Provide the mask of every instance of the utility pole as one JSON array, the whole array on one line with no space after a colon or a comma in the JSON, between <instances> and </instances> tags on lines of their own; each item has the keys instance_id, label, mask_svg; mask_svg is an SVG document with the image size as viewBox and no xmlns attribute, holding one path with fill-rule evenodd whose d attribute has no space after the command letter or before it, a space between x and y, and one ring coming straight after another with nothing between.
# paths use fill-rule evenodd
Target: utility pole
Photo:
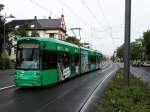
<instances>
[{"instance_id":1,"label":"utility pole","mask_svg":"<svg viewBox=\"0 0 150 112\"><path fill-rule=\"evenodd\" d=\"M129 81L130 67L130 38L131 24L131 0L125 0L125 33L124 48L124 80L127 86L129 86Z\"/></svg>"}]
</instances>

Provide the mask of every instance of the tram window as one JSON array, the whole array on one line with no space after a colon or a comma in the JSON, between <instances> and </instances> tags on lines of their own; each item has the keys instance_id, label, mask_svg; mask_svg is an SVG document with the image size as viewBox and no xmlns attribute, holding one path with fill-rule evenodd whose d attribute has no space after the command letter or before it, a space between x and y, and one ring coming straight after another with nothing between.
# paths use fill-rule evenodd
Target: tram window
<instances>
[{"instance_id":1,"label":"tram window","mask_svg":"<svg viewBox=\"0 0 150 112\"><path fill-rule=\"evenodd\" d=\"M93 56L93 63L96 63L96 56Z\"/></svg>"},{"instance_id":2,"label":"tram window","mask_svg":"<svg viewBox=\"0 0 150 112\"><path fill-rule=\"evenodd\" d=\"M79 63L79 54L75 54L75 65L78 65Z\"/></svg>"},{"instance_id":3,"label":"tram window","mask_svg":"<svg viewBox=\"0 0 150 112\"><path fill-rule=\"evenodd\" d=\"M89 62L92 63L92 56L89 56Z\"/></svg>"},{"instance_id":4,"label":"tram window","mask_svg":"<svg viewBox=\"0 0 150 112\"><path fill-rule=\"evenodd\" d=\"M57 55L55 51L45 50L43 50L42 57L42 68L45 69L55 69L57 66Z\"/></svg>"},{"instance_id":5,"label":"tram window","mask_svg":"<svg viewBox=\"0 0 150 112\"><path fill-rule=\"evenodd\" d=\"M96 63L96 56L90 56L90 62L92 63Z\"/></svg>"},{"instance_id":6,"label":"tram window","mask_svg":"<svg viewBox=\"0 0 150 112\"><path fill-rule=\"evenodd\" d=\"M70 66L70 58L69 54L65 53L64 54L64 66L66 67Z\"/></svg>"},{"instance_id":7,"label":"tram window","mask_svg":"<svg viewBox=\"0 0 150 112\"><path fill-rule=\"evenodd\" d=\"M72 57L68 54L70 53L60 52L59 52L57 56L58 62L59 63L61 63L65 68L69 66L70 66L70 62L71 64L70 60L71 62L70 57Z\"/></svg>"},{"instance_id":8,"label":"tram window","mask_svg":"<svg viewBox=\"0 0 150 112\"><path fill-rule=\"evenodd\" d=\"M75 64L75 55L70 55L70 58L71 66L74 66Z\"/></svg>"}]
</instances>

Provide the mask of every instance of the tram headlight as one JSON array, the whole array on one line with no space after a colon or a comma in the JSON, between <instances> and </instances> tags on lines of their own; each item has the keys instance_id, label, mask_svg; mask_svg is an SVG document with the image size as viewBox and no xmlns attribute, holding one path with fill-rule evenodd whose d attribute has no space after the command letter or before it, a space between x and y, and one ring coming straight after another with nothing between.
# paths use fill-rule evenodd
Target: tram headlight
<instances>
[{"instance_id":1,"label":"tram headlight","mask_svg":"<svg viewBox=\"0 0 150 112\"><path fill-rule=\"evenodd\" d=\"M19 75L18 72L15 72L15 75Z\"/></svg>"},{"instance_id":2,"label":"tram headlight","mask_svg":"<svg viewBox=\"0 0 150 112\"><path fill-rule=\"evenodd\" d=\"M39 73L33 73L33 76L39 76Z\"/></svg>"}]
</instances>

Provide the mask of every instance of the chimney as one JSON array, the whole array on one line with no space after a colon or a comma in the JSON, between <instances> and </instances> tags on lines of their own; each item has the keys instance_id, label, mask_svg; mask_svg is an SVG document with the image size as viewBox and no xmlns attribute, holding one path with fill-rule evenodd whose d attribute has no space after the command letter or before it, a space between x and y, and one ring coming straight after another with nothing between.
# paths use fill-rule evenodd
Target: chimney
<instances>
[{"instance_id":1,"label":"chimney","mask_svg":"<svg viewBox=\"0 0 150 112\"><path fill-rule=\"evenodd\" d=\"M37 20L37 16L34 16L34 19Z\"/></svg>"},{"instance_id":2,"label":"chimney","mask_svg":"<svg viewBox=\"0 0 150 112\"><path fill-rule=\"evenodd\" d=\"M37 25L37 16L34 16L34 23L33 21L34 25L34 29L36 29Z\"/></svg>"},{"instance_id":3,"label":"chimney","mask_svg":"<svg viewBox=\"0 0 150 112\"><path fill-rule=\"evenodd\" d=\"M48 19L51 19L51 16L49 16Z\"/></svg>"},{"instance_id":4,"label":"chimney","mask_svg":"<svg viewBox=\"0 0 150 112\"><path fill-rule=\"evenodd\" d=\"M64 15L62 13L61 18L62 19L64 19Z\"/></svg>"}]
</instances>

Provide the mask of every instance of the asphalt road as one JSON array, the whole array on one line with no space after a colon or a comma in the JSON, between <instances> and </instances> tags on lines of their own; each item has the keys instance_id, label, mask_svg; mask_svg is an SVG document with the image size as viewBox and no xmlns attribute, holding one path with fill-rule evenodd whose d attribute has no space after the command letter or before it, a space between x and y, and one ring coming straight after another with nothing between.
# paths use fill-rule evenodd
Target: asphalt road
<instances>
[{"instance_id":1,"label":"asphalt road","mask_svg":"<svg viewBox=\"0 0 150 112\"><path fill-rule=\"evenodd\" d=\"M130 69L131 73L140 78L142 78L140 79L147 83L150 84L150 67L134 67L130 66ZM119 66L123 68L123 63L118 63Z\"/></svg>"},{"instance_id":2,"label":"asphalt road","mask_svg":"<svg viewBox=\"0 0 150 112\"><path fill-rule=\"evenodd\" d=\"M0 88L6 87L10 86L14 84L13 80L13 76L14 70L0 70Z\"/></svg>"},{"instance_id":3,"label":"asphalt road","mask_svg":"<svg viewBox=\"0 0 150 112\"><path fill-rule=\"evenodd\" d=\"M140 79L144 81L145 82L146 82L150 84L150 67L131 67L131 69L132 73L136 75L136 76L142 78Z\"/></svg>"},{"instance_id":4,"label":"asphalt road","mask_svg":"<svg viewBox=\"0 0 150 112\"><path fill-rule=\"evenodd\" d=\"M105 63L102 70L100 70L79 76L70 80L57 84L49 86L43 87L25 87L23 88L14 86L14 87L7 88L2 90L0 90L0 112L78 112L89 111L88 106L89 108L90 101L94 99L95 98L92 98L97 89L100 89L104 87L108 81L109 77L111 77L118 68L117 65L113 64L110 61ZM14 84L11 82L7 82L10 83L5 85Z\"/></svg>"}]
</instances>

